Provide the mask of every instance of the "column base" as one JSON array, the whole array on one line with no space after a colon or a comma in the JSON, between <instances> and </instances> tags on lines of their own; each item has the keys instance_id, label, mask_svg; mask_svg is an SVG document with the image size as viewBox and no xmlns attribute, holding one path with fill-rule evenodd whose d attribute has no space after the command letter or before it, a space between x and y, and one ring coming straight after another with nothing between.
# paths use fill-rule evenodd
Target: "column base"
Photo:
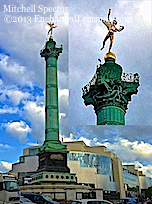
<instances>
[{"instance_id":1,"label":"column base","mask_svg":"<svg viewBox=\"0 0 152 204\"><path fill-rule=\"evenodd\" d=\"M53 141L53 140L49 141L44 141L43 145L40 147L39 153L42 152L59 152L68 153L67 146L68 145L63 145L60 141L56 140Z\"/></svg>"},{"instance_id":2,"label":"column base","mask_svg":"<svg viewBox=\"0 0 152 204\"><path fill-rule=\"evenodd\" d=\"M76 181L76 176L75 174L67 173L61 173L53 172L55 173L45 172L41 172L39 173L34 174L30 177L32 177L32 182L30 183L34 184L38 183L45 184L49 184L53 183L54 184L65 183L76 184L77 180Z\"/></svg>"}]
</instances>

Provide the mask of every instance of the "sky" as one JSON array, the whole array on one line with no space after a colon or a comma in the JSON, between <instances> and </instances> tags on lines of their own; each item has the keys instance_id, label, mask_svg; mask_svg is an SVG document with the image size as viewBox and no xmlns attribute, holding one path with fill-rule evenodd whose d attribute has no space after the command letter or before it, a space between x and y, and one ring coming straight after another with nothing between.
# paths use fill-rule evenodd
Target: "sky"
<instances>
[{"instance_id":1,"label":"sky","mask_svg":"<svg viewBox=\"0 0 152 204\"><path fill-rule=\"evenodd\" d=\"M151 49L151 32L150 28L151 24L151 5L150 1L100 1L96 0L92 1L82 0L84 1L65 0L55 1L39 0L30 2L26 0L6 0L8 1L0 0L0 19L1 23L0 34L0 134L0 172L6 172L10 170L12 163L17 162L22 153L24 148L43 143L44 139L45 102L45 59L40 57L40 51L44 46L48 38L47 33L49 29L48 22L51 16L59 20L54 20L57 27L53 32L54 39L58 45L63 45L63 50L58 59L58 82L60 137L67 141L83 141L88 145L103 145L107 147L107 150L116 153L121 159L123 163L134 164L148 176L152 177L152 142L151 109L149 108L151 104L151 63L150 59ZM100 49L101 43L107 32L106 27L100 22L91 22L88 17L100 17L107 18L107 12L110 7L112 10L112 18L116 16L118 20L118 25L124 25L125 29L120 33L116 33L114 45L112 51L117 55L117 63L121 65L125 72L137 72L141 75L140 82L140 86L138 94L132 97L126 117L126 126L96 126L95 116L92 105L87 107L83 104L81 88L90 81L95 72L99 57L103 60L104 55L107 51L108 45L108 41L105 48L101 53ZM30 7L35 6L35 12L7 12L8 4L12 10L19 6ZM60 22L60 17L65 17L65 22ZM77 22L79 17L79 21L88 21L90 22ZM66 19L69 14L69 20Z\"/></svg>"}]
</instances>

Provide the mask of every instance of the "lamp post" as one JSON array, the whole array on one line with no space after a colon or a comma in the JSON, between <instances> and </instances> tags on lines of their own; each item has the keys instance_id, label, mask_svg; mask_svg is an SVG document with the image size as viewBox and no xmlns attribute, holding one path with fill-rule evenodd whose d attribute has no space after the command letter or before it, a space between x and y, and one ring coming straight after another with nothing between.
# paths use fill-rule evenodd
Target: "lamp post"
<instances>
[{"instance_id":1,"label":"lamp post","mask_svg":"<svg viewBox=\"0 0 152 204\"><path fill-rule=\"evenodd\" d=\"M97 169L98 165L94 165L94 166L96 169L95 176L96 174L96 186L98 189L98 185L97 174Z\"/></svg>"}]
</instances>

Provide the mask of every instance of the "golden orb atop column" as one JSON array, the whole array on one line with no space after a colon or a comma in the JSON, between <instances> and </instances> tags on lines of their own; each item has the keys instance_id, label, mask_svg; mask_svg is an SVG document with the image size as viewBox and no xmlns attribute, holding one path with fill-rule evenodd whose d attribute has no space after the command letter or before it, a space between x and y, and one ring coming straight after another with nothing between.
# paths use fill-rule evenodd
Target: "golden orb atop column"
<instances>
[{"instance_id":1,"label":"golden orb atop column","mask_svg":"<svg viewBox=\"0 0 152 204\"><path fill-rule=\"evenodd\" d=\"M114 53L110 52L109 52L105 54L104 58L105 62L108 58L111 58L115 60L116 62L116 55Z\"/></svg>"},{"instance_id":2,"label":"golden orb atop column","mask_svg":"<svg viewBox=\"0 0 152 204\"><path fill-rule=\"evenodd\" d=\"M52 39L53 41L53 36L51 36L50 35L49 40Z\"/></svg>"}]
</instances>

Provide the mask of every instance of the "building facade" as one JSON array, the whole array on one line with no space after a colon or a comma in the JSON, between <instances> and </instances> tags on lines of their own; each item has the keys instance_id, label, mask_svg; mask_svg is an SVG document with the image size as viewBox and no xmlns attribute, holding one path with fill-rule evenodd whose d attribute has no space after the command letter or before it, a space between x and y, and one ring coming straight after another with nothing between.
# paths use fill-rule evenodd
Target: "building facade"
<instances>
[{"instance_id":1,"label":"building facade","mask_svg":"<svg viewBox=\"0 0 152 204\"><path fill-rule=\"evenodd\" d=\"M123 176L122 165L120 160L117 156L117 155L111 152L107 151L106 147L104 146L94 146L90 147L85 144L86 143L79 141L75 141L77 142L66 142L68 150L69 150L68 159L68 163L70 170L71 168L71 173L76 173L78 183L84 184L85 185L89 185L93 187L103 189L103 198L116 199L120 196L120 197L124 197L125 195L124 187L123 182Z\"/></svg>"},{"instance_id":2,"label":"building facade","mask_svg":"<svg viewBox=\"0 0 152 204\"><path fill-rule=\"evenodd\" d=\"M145 196L145 192L148 188L152 186L152 178L148 177L146 177L145 174L144 176L142 171L139 171L139 180L141 192L144 198Z\"/></svg>"},{"instance_id":3,"label":"building facade","mask_svg":"<svg viewBox=\"0 0 152 204\"><path fill-rule=\"evenodd\" d=\"M135 166L133 165L123 165L123 174L124 182L126 197L131 197L136 198L136 199L141 197L141 192L139 180L139 171L135 169Z\"/></svg>"}]
</instances>

